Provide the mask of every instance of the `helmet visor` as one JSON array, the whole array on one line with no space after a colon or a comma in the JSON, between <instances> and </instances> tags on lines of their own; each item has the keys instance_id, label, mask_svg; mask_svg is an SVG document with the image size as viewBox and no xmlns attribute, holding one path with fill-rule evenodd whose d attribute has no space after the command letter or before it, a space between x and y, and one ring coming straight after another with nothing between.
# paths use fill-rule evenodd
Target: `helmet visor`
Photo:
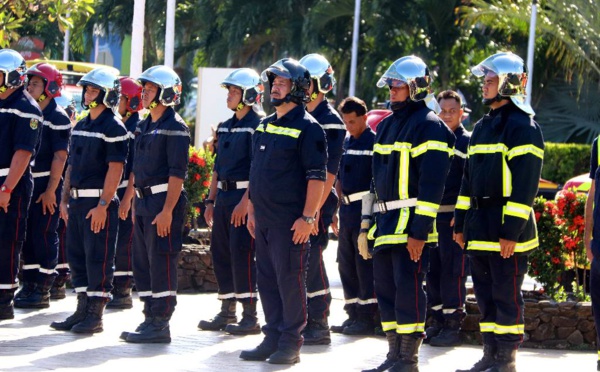
<instances>
[{"instance_id":1,"label":"helmet visor","mask_svg":"<svg viewBox=\"0 0 600 372\"><path fill-rule=\"evenodd\" d=\"M291 79L292 77L289 71L283 64L282 60L280 60L275 63L262 72L261 77L261 78L264 82L268 82L269 80L269 75L271 74L282 77L282 78Z\"/></svg>"}]
</instances>

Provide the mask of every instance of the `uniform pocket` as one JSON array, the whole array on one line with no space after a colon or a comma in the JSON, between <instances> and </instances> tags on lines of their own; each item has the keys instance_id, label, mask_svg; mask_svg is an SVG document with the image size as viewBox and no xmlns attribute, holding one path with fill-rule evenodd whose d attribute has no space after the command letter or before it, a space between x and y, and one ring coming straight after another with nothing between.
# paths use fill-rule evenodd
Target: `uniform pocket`
<instances>
[{"instance_id":1,"label":"uniform pocket","mask_svg":"<svg viewBox=\"0 0 600 372\"><path fill-rule=\"evenodd\" d=\"M118 207L111 205L108 210L106 223L105 224L105 228L96 234L92 230L90 233L94 241L92 256L92 259L96 262L109 262L113 265L116 248L116 243L118 232L118 218L117 211ZM85 229L90 229L91 223L91 218L86 219Z\"/></svg>"}]
</instances>

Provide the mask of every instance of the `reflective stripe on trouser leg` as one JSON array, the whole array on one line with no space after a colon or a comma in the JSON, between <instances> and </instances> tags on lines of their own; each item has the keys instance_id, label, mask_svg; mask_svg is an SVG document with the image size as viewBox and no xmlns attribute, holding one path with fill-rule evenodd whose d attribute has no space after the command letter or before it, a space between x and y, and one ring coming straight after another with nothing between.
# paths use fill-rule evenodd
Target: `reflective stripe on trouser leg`
<instances>
[{"instance_id":1,"label":"reflective stripe on trouser leg","mask_svg":"<svg viewBox=\"0 0 600 372\"><path fill-rule=\"evenodd\" d=\"M211 237L211 247L210 247L215 275L218 286L218 299L222 300L229 299L235 299L235 294L232 269L232 260L230 246L230 222L231 216L228 212L229 207L217 204L214 208L212 232Z\"/></svg>"},{"instance_id":2,"label":"reflective stripe on trouser leg","mask_svg":"<svg viewBox=\"0 0 600 372\"><path fill-rule=\"evenodd\" d=\"M318 235L311 235L310 240L311 249L309 257L308 269L306 281L308 309L308 318L311 319L327 320L330 313L330 307L332 299L328 278L322 255L323 251L327 248L328 240L328 231L320 226Z\"/></svg>"},{"instance_id":3,"label":"reflective stripe on trouser leg","mask_svg":"<svg viewBox=\"0 0 600 372\"><path fill-rule=\"evenodd\" d=\"M293 232L288 228L262 228L257 223L255 237L256 255L257 283L266 322L262 329L265 335L265 342L273 346L277 346L281 349L288 348L299 350L302 345L301 331L305 328L307 315L306 300L306 268L309 252L308 243L303 245L297 245L292 242Z\"/></svg>"},{"instance_id":4,"label":"reflective stripe on trouser leg","mask_svg":"<svg viewBox=\"0 0 600 372\"><path fill-rule=\"evenodd\" d=\"M395 301L395 310L397 325L396 332L399 334L414 334L423 335L425 328L426 296L422 285L429 262L430 244L425 244L420 258L418 262L411 261L406 245L396 245L391 248L392 252L391 256L394 269L394 280L396 288Z\"/></svg>"},{"instance_id":5,"label":"reflective stripe on trouser leg","mask_svg":"<svg viewBox=\"0 0 600 372\"><path fill-rule=\"evenodd\" d=\"M57 264L55 268L59 275L65 275L69 273L69 267L67 258L66 247L66 238L67 240L66 226L63 219L59 218L58 228L57 231L59 239L59 243Z\"/></svg>"},{"instance_id":6,"label":"reflective stripe on trouser leg","mask_svg":"<svg viewBox=\"0 0 600 372\"><path fill-rule=\"evenodd\" d=\"M131 279L133 276L133 270L132 255L133 257L132 246L134 229L130 210L126 220L119 219L119 227L116 250L115 261L115 274L114 272L115 281L119 280L127 287L131 287Z\"/></svg>"},{"instance_id":7,"label":"reflective stripe on trouser leg","mask_svg":"<svg viewBox=\"0 0 600 372\"><path fill-rule=\"evenodd\" d=\"M396 286L394 279L394 266L392 260L392 249L384 249L376 252L373 256L374 285L380 312L382 328L384 332L391 331L395 331L397 326L395 310Z\"/></svg>"}]
</instances>

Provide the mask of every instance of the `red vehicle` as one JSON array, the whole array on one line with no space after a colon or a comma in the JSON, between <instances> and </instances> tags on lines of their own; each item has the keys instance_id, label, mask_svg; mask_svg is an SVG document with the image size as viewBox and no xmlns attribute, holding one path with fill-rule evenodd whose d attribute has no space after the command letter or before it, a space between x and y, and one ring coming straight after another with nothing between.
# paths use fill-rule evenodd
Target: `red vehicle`
<instances>
[{"instance_id":1,"label":"red vehicle","mask_svg":"<svg viewBox=\"0 0 600 372\"><path fill-rule=\"evenodd\" d=\"M368 111L366 115L367 117L367 123L371 129L375 132L376 132L376 128L377 126L383 119L392 114L392 110L378 109L375 109Z\"/></svg>"}]
</instances>

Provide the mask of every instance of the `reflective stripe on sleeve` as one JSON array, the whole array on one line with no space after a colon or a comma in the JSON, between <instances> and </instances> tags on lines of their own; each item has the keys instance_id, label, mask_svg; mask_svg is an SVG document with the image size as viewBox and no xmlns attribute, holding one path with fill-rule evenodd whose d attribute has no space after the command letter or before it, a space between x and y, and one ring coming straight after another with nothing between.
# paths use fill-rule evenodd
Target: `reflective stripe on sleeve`
<instances>
[{"instance_id":1,"label":"reflective stripe on sleeve","mask_svg":"<svg viewBox=\"0 0 600 372\"><path fill-rule=\"evenodd\" d=\"M508 201L504 209L504 214L524 219L524 220L528 220L531 214L532 209L530 206Z\"/></svg>"},{"instance_id":2,"label":"reflective stripe on sleeve","mask_svg":"<svg viewBox=\"0 0 600 372\"><path fill-rule=\"evenodd\" d=\"M468 210L470 207L470 198L466 196L458 196L457 202L456 205L456 209L461 210Z\"/></svg>"}]
</instances>

